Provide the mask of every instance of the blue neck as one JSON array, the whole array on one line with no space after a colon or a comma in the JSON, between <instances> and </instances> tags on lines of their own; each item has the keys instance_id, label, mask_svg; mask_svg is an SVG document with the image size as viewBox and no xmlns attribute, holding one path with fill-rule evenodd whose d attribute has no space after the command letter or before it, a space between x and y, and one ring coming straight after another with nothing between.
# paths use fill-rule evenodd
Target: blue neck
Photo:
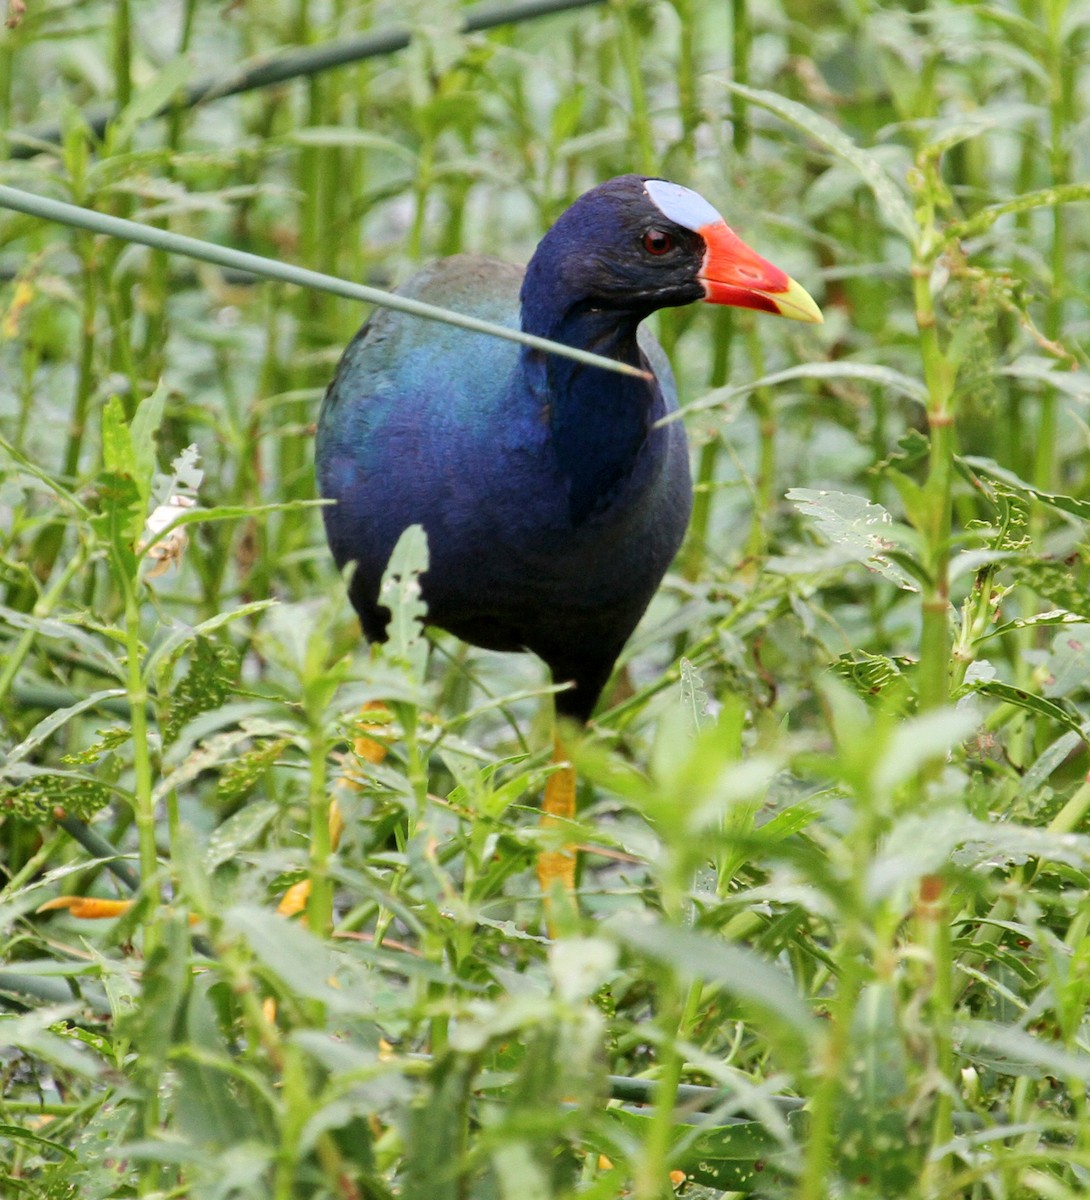
<instances>
[{"instance_id":1,"label":"blue neck","mask_svg":"<svg viewBox=\"0 0 1090 1200\"><path fill-rule=\"evenodd\" d=\"M561 478L568 483L571 521L575 526L606 505L633 470L656 420L664 414L664 402L657 383L579 364L565 358L524 349L521 360L523 378L547 406L556 461ZM561 314L530 310L524 302L523 329L649 370L648 364L638 346L636 333L641 314L591 309L577 304Z\"/></svg>"}]
</instances>

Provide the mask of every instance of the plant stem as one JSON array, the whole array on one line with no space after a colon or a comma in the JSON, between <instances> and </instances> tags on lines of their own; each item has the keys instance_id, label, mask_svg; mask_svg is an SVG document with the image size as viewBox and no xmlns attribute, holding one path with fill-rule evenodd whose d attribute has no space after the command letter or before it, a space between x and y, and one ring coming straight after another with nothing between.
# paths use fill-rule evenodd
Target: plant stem
<instances>
[{"instance_id":1,"label":"plant stem","mask_svg":"<svg viewBox=\"0 0 1090 1200\"><path fill-rule=\"evenodd\" d=\"M640 171L645 174L653 174L656 169L656 161L647 96L643 80L639 44L633 27L631 5L615 0L613 7L617 15L619 49L628 87L631 109L629 128L631 137L638 151L637 158Z\"/></svg>"},{"instance_id":2,"label":"plant stem","mask_svg":"<svg viewBox=\"0 0 1090 1200\"><path fill-rule=\"evenodd\" d=\"M746 558L763 556L767 548L768 532L775 501L776 445L777 424L771 391L766 386L753 389L749 399L749 406L757 422L758 438L758 460L755 484L755 501L753 519L745 548ZM766 373L764 353L752 314L743 314L747 344L752 368L758 379Z\"/></svg>"},{"instance_id":3,"label":"plant stem","mask_svg":"<svg viewBox=\"0 0 1090 1200\"><path fill-rule=\"evenodd\" d=\"M1070 182L1071 162L1067 142L1069 131L1075 127L1073 93L1075 73L1070 67L1065 54L1063 20L1068 0L1049 0L1043 7L1046 18L1046 60L1049 124L1049 183L1053 188ZM1064 295L1067 286L1066 271L1066 207L1058 204L1052 207L1052 228L1049 252L1051 287L1045 308L1044 333L1052 341L1058 340L1063 329ZM1046 388L1040 397L1034 468L1034 483L1043 490L1054 491L1055 477L1058 396L1054 388Z\"/></svg>"},{"instance_id":4,"label":"plant stem","mask_svg":"<svg viewBox=\"0 0 1090 1200\"><path fill-rule=\"evenodd\" d=\"M114 80L116 101L121 110L130 103L132 95L131 48L131 18L129 0L116 0L115 11L113 54Z\"/></svg>"},{"instance_id":5,"label":"plant stem","mask_svg":"<svg viewBox=\"0 0 1090 1200\"><path fill-rule=\"evenodd\" d=\"M920 532L924 535L929 579L922 598L922 621L918 693L921 710L942 707L949 698L950 620L949 575L954 448L955 444L953 402L955 370L940 345L935 308L931 292L931 275L939 251L933 224L933 205L938 186L935 163L925 166L922 235L914 249L912 274L916 321L928 395L927 412L930 436L929 469L924 491L926 523Z\"/></svg>"},{"instance_id":6,"label":"plant stem","mask_svg":"<svg viewBox=\"0 0 1090 1200\"><path fill-rule=\"evenodd\" d=\"M731 25L732 77L735 82L748 84L750 79L749 64L751 33L746 0L731 0ZM746 100L735 92L731 100L732 141L736 156L743 157L747 152L749 140L749 125Z\"/></svg>"},{"instance_id":7,"label":"plant stem","mask_svg":"<svg viewBox=\"0 0 1090 1200\"><path fill-rule=\"evenodd\" d=\"M938 1076L943 1082L937 1090L932 1117L931 1149L924 1171L925 1188L933 1195L941 1194L948 1156L947 1149L953 1137L953 1101L952 1082L955 1077L955 1060L952 1033L954 1013L953 962L949 914L945 897L949 884L939 876L927 876L922 880L917 903L922 942L929 952L933 982L927 1008Z\"/></svg>"},{"instance_id":8,"label":"plant stem","mask_svg":"<svg viewBox=\"0 0 1090 1200\"><path fill-rule=\"evenodd\" d=\"M69 583L86 565L85 553L81 544L56 575L46 590L33 605L32 616L39 620L48 617L63 596ZM19 671L31 650L38 635L35 629L27 629L20 636L16 643L7 653L0 674L0 706L4 703Z\"/></svg>"},{"instance_id":9,"label":"plant stem","mask_svg":"<svg viewBox=\"0 0 1090 1200\"><path fill-rule=\"evenodd\" d=\"M159 880L152 781L153 777L147 711L148 693L142 669L143 648L140 637L139 583L120 574L124 569L120 564L117 571L125 589L125 635L126 641L127 687L130 709L134 780L133 792L134 814L138 834L140 873L144 895L144 956L149 958L159 941Z\"/></svg>"},{"instance_id":10,"label":"plant stem","mask_svg":"<svg viewBox=\"0 0 1090 1200\"><path fill-rule=\"evenodd\" d=\"M310 888L307 905L307 921L311 930L319 937L327 937L332 929L333 899L329 868L332 846L330 830L330 798L327 782L327 764L323 712L308 712L309 778L309 836L308 873Z\"/></svg>"}]
</instances>

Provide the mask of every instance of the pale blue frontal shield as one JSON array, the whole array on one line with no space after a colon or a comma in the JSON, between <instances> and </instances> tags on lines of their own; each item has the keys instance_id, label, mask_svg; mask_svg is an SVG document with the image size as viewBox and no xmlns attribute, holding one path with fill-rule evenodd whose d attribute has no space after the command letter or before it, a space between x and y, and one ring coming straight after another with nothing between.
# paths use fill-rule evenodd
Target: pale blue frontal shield
<instances>
[{"instance_id":1,"label":"pale blue frontal shield","mask_svg":"<svg viewBox=\"0 0 1090 1200\"><path fill-rule=\"evenodd\" d=\"M661 179L648 179L643 184L649 197L665 217L677 224L694 231L711 224L721 223L725 220L712 205L696 192L682 186Z\"/></svg>"}]
</instances>

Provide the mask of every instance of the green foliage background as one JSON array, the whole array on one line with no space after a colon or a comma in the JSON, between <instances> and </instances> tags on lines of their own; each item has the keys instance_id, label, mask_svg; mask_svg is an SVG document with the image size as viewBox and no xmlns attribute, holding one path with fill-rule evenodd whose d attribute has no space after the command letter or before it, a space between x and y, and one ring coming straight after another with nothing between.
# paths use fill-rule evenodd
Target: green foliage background
<instances>
[{"instance_id":1,"label":"green foliage background","mask_svg":"<svg viewBox=\"0 0 1090 1200\"><path fill-rule=\"evenodd\" d=\"M657 327L678 372L699 486L692 530L577 758L582 778L580 914L546 937L535 879L537 800L548 766L539 665L421 636L413 580L421 549L404 545L396 638L379 654L366 651L322 539L310 464L315 409L340 351L364 315L357 304L217 270L0 210L0 788L2 792L0 1190L9 1197L402 1197L412 1200L662 1197L678 1186L701 1196L1073 1198L1090 1190L1090 845L1086 699L1090 687L1088 337L1090 4L1083 0L892 4L827 0L619 0L463 37L455 0L245 0L232 4L10 0L0 42L1 183L382 287L425 259L469 248L525 261L545 226L588 185L626 170L662 174L702 191L746 239L814 292L827 316L822 329L700 307L662 314ZM409 19L409 48L154 120L153 113L185 84L289 47L317 45ZM179 563L153 578L144 539L151 509L181 493L189 541ZM127 896L137 903L115 922L37 909L57 894ZM386 703L388 758L374 765L351 752L365 702ZM273 912L283 888L305 877L313 886L307 925ZM335 793L348 825L334 852L325 811ZM101 140L86 125L99 105L120 106Z\"/></svg>"}]
</instances>

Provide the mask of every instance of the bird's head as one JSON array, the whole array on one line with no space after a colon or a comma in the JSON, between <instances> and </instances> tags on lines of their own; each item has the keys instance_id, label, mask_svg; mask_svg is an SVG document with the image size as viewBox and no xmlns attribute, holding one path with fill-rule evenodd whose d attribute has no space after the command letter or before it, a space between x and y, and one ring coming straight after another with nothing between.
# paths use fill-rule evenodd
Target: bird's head
<instances>
[{"instance_id":1,"label":"bird's head","mask_svg":"<svg viewBox=\"0 0 1090 1200\"><path fill-rule=\"evenodd\" d=\"M694 191L661 179L627 175L614 178L583 194L558 220L543 239L527 272L522 301L557 289L570 303L643 315L660 308L700 301L765 311L805 322L822 323L822 312L804 288L748 247L729 227L715 208Z\"/></svg>"}]
</instances>

